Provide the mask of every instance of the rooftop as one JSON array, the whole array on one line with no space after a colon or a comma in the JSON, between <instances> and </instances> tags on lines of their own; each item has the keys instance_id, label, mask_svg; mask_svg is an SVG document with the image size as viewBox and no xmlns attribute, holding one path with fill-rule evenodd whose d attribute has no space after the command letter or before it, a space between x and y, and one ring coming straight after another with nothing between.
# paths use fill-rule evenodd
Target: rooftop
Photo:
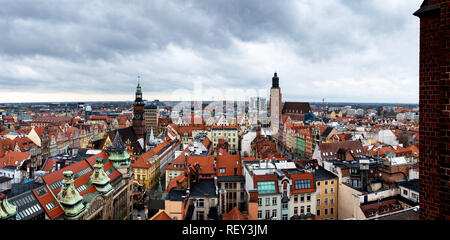
<instances>
[{"instance_id":1,"label":"rooftop","mask_svg":"<svg viewBox=\"0 0 450 240\"><path fill-rule=\"evenodd\" d=\"M399 185L401 186L417 192L419 192L419 179L413 179L408 181L402 182L400 182Z\"/></svg>"}]
</instances>

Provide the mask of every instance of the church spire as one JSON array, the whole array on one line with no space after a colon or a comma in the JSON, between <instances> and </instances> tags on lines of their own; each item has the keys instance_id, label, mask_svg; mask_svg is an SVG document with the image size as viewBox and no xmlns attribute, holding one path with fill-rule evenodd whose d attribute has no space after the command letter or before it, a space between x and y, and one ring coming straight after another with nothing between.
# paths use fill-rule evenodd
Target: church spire
<instances>
[{"instance_id":1,"label":"church spire","mask_svg":"<svg viewBox=\"0 0 450 240\"><path fill-rule=\"evenodd\" d=\"M135 98L135 104L142 104L143 106L142 93L142 92L140 84L140 76L138 76L138 84L136 89Z\"/></svg>"},{"instance_id":2,"label":"church spire","mask_svg":"<svg viewBox=\"0 0 450 240\"><path fill-rule=\"evenodd\" d=\"M272 80L272 88L279 88L279 79L277 75L277 72L275 72L273 77Z\"/></svg>"}]
</instances>

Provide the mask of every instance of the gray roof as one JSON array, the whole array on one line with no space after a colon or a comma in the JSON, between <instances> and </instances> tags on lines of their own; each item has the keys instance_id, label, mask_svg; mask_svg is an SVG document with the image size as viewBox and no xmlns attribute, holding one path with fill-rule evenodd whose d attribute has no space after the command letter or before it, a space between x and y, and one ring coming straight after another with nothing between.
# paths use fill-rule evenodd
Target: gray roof
<instances>
[{"instance_id":1,"label":"gray roof","mask_svg":"<svg viewBox=\"0 0 450 240\"><path fill-rule=\"evenodd\" d=\"M168 193L167 198L168 200L173 201L182 201L185 199L182 196L186 195L186 190L183 190L173 189Z\"/></svg>"},{"instance_id":2,"label":"gray roof","mask_svg":"<svg viewBox=\"0 0 450 240\"><path fill-rule=\"evenodd\" d=\"M322 167L317 167L319 168L314 171L314 180L317 181L325 180L330 179L334 179L339 178L336 175L329 171L328 171Z\"/></svg>"},{"instance_id":3,"label":"gray roof","mask_svg":"<svg viewBox=\"0 0 450 240\"><path fill-rule=\"evenodd\" d=\"M45 213L44 210L32 192L32 190L30 190L18 195L17 195L13 197L9 197L8 200L9 202L17 207L17 215L18 220L27 220L32 219L37 216Z\"/></svg>"},{"instance_id":4,"label":"gray roof","mask_svg":"<svg viewBox=\"0 0 450 240\"><path fill-rule=\"evenodd\" d=\"M195 197L199 196L200 197L207 195L214 196L216 196L216 187L213 179L202 179L197 183L191 184L190 196Z\"/></svg>"},{"instance_id":5,"label":"gray roof","mask_svg":"<svg viewBox=\"0 0 450 240\"><path fill-rule=\"evenodd\" d=\"M243 182L245 181L245 177L243 176L217 176L217 181L220 182Z\"/></svg>"},{"instance_id":6,"label":"gray roof","mask_svg":"<svg viewBox=\"0 0 450 240\"><path fill-rule=\"evenodd\" d=\"M419 192L419 179L415 179L411 180L399 183L400 186L407 188L414 191Z\"/></svg>"},{"instance_id":7,"label":"gray roof","mask_svg":"<svg viewBox=\"0 0 450 240\"><path fill-rule=\"evenodd\" d=\"M8 177L2 176L0 176L0 183L6 182L11 180L13 179Z\"/></svg>"}]
</instances>

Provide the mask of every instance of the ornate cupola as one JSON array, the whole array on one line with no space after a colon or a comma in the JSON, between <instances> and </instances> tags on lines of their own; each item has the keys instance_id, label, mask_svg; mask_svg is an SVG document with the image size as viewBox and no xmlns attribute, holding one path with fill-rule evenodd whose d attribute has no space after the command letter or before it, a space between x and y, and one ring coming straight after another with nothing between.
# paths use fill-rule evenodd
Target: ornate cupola
<instances>
[{"instance_id":1,"label":"ornate cupola","mask_svg":"<svg viewBox=\"0 0 450 240\"><path fill-rule=\"evenodd\" d=\"M57 195L57 198L63 209L64 210L66 219L75 220L80 218L87 210L86 206L83 202L83 199L75 188L74 186L73 173L72 171L64 171L63 174L64 178L62 182L63 186L61 190Z\"/></svg>"},{"instance_id":2,"label":"ornate cupola","mask_svg":"<svg viewBox=\"0 0 450 240\"><path fill-rule=\"evenodd\" d=\"M109 196L113 191L113 189L110 183L110 179L104 171L103 166L103 159L101 158L97 158L95 159L96 163L94 166L94 170L91 176L90 177L90 181L96 188L96 190L105 196Z\"/></svg>"},{"instance_id":3,"label":"ornate cupola","mask_svg":"<svg viewBox=\"0 0 450 240\"><path fill-rule=\"evenodd\" d=\"M17 208L16 206L9 203L5 194L0 194L0 220L15 220L17 215Z\"/></svg>"},{"instance_id":4,"label":"ornate cupola","mask_svg":"<svg viewBox=\"0 0 450 240\"><path fill-rule=\"evenodd\" d=\"M119 169L126 168L130 167L131 162L130 160L130 156L127 151L126 146L120 137L119 131L116 131L116 134L113 141L107 150L109 160L112 162L114 167L119 170Z\"/></svg>"},{"instance_id":5,"label":"ornate cupola","mask_svg":"<svg viewBox=\"0 0 450 240\"><path fill-rule=\"evenodd\" d=\"M273 77L272 80L272 88L279 88L279 79L276 72L275 72Z\"/></svg>"},{"instance_id":6,"label":"ornate cupola","mask_svg":"<svg viewBox=\"0 0 450 240\"><path fill-rule=\"evenodd\" d=\"M136 95L135 100L135 105L142 104L144 104L142 98L142 93L140 83L138 83L135 95Z\"/></svg>"}]
</instances>

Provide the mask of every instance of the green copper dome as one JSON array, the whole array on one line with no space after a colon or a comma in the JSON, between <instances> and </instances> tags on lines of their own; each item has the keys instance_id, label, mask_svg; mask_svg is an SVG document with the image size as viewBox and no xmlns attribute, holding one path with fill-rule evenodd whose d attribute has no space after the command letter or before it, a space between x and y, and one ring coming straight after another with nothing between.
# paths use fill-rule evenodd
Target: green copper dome
<instances>
[{"instance_id":1,"label":"green copper dome","mask_svg":"<svg viewBox=\"0 0 450 240\"><path fill-rule=\"evenodd\" d=\"M12 220L16 219L17 213L17 208L16 206L9 203L5 195L3 194L1 195L0 196L0 220Z\"/></svg>"},{"instance_id":2,"label":"green copper dome","mask_svg":"<svg viewBox=\"0 0 450 240\"><path fill-rule=\"evenodd\" d=\"M116 134L114 139L110 146L109 146L107 151L108 155L108 159L112 162L114 167L116 168L120 168L129 167L131 163L130 156L127 151L126 146L121 139L118 131L116 131Z\"/></svg>"},{"instance_id":3,"label":"green copper dome","mask_svg":"<svg viewBox=\"0 0 450 240\"><path fill-rule=\"evenodd\" d=\"M94 171L90 177L90 182L95 186L97 191L106 196L110 195L113 191L113 189L110 183L110 179L104 171L103 166L103 159L101 158L96 158L96 163L94 166Z\"/></svg>"},{"instance_id":4,"label":"green copper dome","mask_svg":"<svg viewBox=\"0 0 450 240\"><path fill-rule=\"evenodd\" d=\"M74 184L73 175L73 171L64 171L63 173L64 177L63 182L63 186L61 190L57 195L57 198L63 209L65 213L67 219L77 219L84 214L87 210L86 206L82 202L83 199L75 188L73 182Z\"/></svg>"}]
</instances>

